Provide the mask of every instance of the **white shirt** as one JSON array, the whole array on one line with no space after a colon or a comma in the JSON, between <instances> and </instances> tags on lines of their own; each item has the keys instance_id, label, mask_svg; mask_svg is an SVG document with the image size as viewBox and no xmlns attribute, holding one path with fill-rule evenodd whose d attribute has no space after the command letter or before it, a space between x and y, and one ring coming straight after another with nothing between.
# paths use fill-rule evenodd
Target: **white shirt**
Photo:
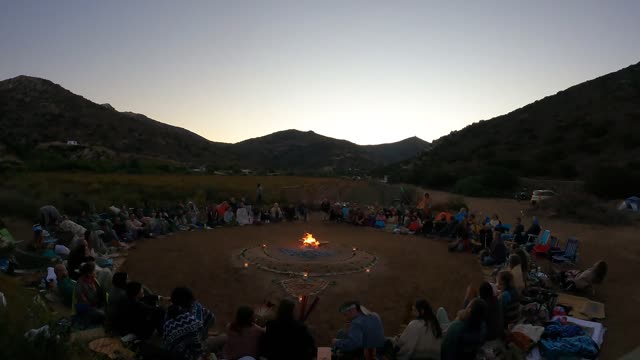
<instances>
[{"instance_id":1,"label":"white shirt","mask_svg":"<svg viewBox=\"0 0 640 360\"><path fill-rule=\"evenodd\" d=\"M433 335L433 330L425 326L424 320L412 320L407 326L398 340L397 343L400 349L397 355L397 360L408 360L416 358L423 359L431 358L436 359L440 359L440 351L442 340L442 338L438 339Z\"/></svg>"}]
</instances>

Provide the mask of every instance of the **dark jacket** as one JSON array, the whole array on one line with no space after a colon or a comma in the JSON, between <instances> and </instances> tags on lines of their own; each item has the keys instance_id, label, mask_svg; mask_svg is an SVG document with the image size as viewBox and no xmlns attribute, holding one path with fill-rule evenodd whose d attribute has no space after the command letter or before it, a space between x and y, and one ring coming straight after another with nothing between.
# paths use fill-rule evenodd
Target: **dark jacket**
<instances>
[{"instance_id":1,"label":"dark jacket","mask_svg":"<svg viewBox=\"0 0 640 360\"><path fill-rule=\"evenodd\" d=\"M264 354L269 360L273 359L282 360L310 360L316 356L316 348L314 340L307 328L303 323L295 320L289 321L285 321L276 319L268 322L266 325L266 332L262 339L263 343L261 348L264 349Z\"/></svg>"}]
</instances>

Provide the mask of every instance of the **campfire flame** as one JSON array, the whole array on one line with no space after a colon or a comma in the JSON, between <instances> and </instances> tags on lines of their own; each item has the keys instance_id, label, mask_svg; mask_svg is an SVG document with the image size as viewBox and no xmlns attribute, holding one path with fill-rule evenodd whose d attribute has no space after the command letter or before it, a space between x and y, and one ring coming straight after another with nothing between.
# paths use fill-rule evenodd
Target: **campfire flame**
<instances>
[{"instance_id":1,"label":"campfire flame","mask_svg":"<svg viewBox=\"0 0 640 360\"><path fill-rule=\"evenodd\" d=\"M315 239L311 233L305 233L304 237L301 240L302 244L303 242L303 247L312 247L316 248L319 247L320 243Z\"/></svg>"}]
</instances>

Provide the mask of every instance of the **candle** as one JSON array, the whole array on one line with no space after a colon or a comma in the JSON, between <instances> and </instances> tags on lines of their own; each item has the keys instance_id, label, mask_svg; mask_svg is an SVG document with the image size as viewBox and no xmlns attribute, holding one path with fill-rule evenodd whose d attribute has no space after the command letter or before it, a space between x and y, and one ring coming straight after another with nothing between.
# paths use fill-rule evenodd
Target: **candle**
<instances>
[{"instance_id":1,"label":"candle","mask_svg":"<svg viewBox=\"0 0 640 360\"><path fill-rule=\"evenodd\" d=\"M244 266L246 269L249 265L249 263L248 262L244 262Z\"/></svg>"},{"instance_id":2,"label":"candle","mask_svg":"<svg viewBox=\"0 0 640 360\"><path fill-rule=\"evenodd\" d=\"M308 277L308 273L306 272L303 273L304 278L307 278Z\"/></svg>"},{"instance_id":3,"label":"candle","mask_svg":"<svg viewBox=\"0 0 640 360\"><path fill-rule=\"evenodd\" d=\"M370 269L368 268L367 267L365 271L368 273L370 273Z\"/></svg>"}]
</instances>

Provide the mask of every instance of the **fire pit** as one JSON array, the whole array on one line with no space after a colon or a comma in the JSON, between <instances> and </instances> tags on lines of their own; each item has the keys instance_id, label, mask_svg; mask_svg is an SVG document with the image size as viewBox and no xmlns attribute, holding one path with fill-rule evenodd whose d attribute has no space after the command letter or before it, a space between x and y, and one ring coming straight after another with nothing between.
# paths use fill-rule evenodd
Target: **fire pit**
<instances>
[{"instance_id":1,"label":"fire pit","mask_svg":"<svg viewBox=\"0 0 640 360\"><path fill-rule=\"evenodd\" d=\"M377 262L377 258L368 252L356 249L350 246L338 245L332 245L327 241L319 241L310 233L305 233L299 241L297 246L274 248L264 245L243 250L240 255L242 260L251 264L257 268L277 273L303 275L308 277L346 274L360 272L365 272Z\"/></svg>"}]
</instances>

